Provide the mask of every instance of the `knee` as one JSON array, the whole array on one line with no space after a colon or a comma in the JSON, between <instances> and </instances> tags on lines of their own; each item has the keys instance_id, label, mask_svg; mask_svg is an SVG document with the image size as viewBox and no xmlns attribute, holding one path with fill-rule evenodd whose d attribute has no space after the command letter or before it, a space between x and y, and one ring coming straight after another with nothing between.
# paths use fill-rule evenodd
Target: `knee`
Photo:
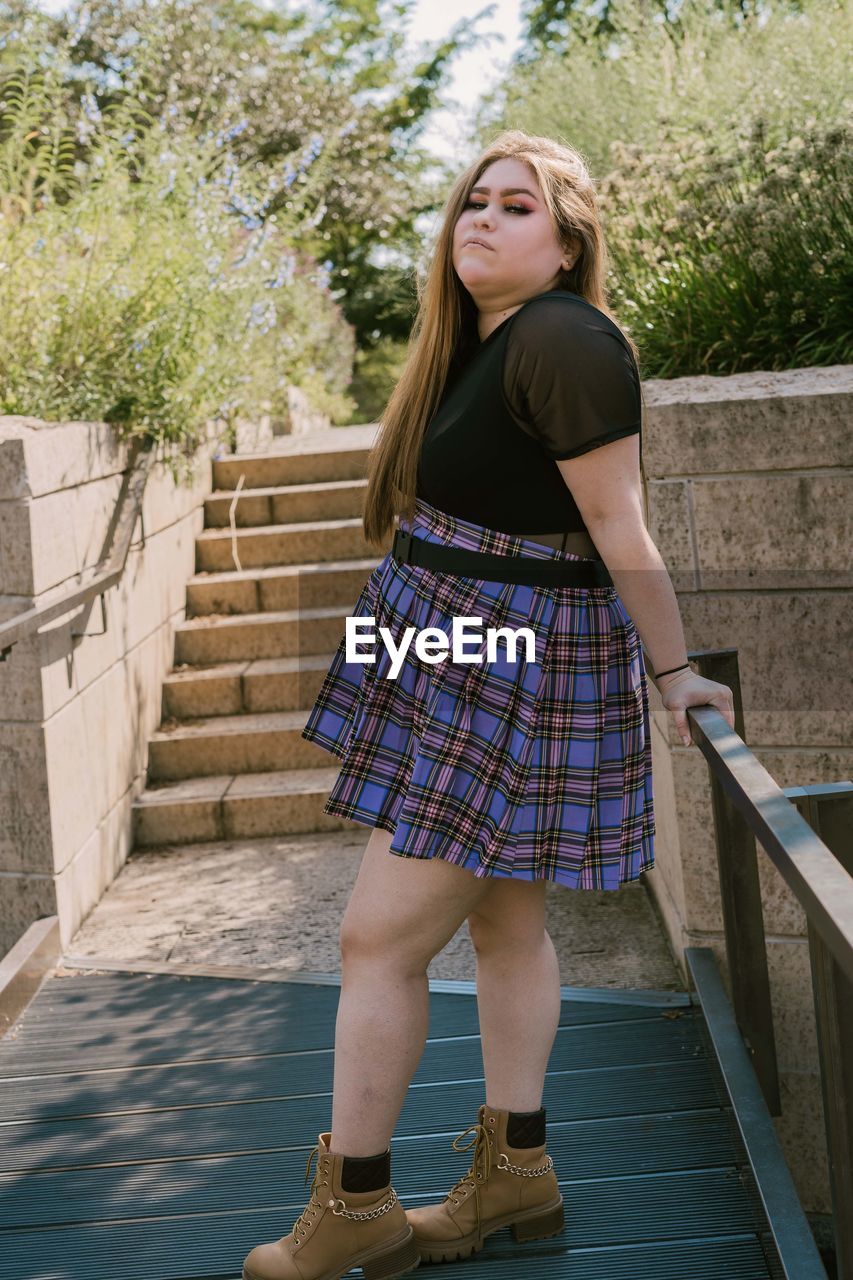
<instances>
[{"instance_id":1,"label":"knee","mask_svg":"<svg viewBox=\"0 0 853 1280\"><path fill-rule=\"evenodd\" d=\"M542 945L546 935L544 925L538 923L497 919L471 912L467 920L470 937L475 951L479 954L491 954L502 951L517 953L524 950L535 949Z\"/></svg>"},{"instance_id":2,"label":"knee","mask_svg":"<svg viewBox=\"0 0 853 1280\"><path fill-rule=\"evenodd\" d=\"M341 923L339 934L339 945L342 960L366 960L378 955L381 948L377 929L357 920L351 919L345 914Z\"/></svg>"},{"instance_id":3,"label":"knee","mask_svg":"<svg viewBox=\"0 0 853 1280\"><path fill-rule=\"evenodd\" d=\"M393 925L373 919L368 923L345 915L339 931L339 944L342 967L351 969L357 966L381 965L392 969L399 976L416 976L425 972L430 958L422 956L410 936L405 936Z\"/></svg>"},{"instance_id":4,"label":"knee","mask_svg":"<svg viewBox=\"0 0 853 1280\"><path fill-rule=\"evenodd\" d=\"M468 918L469 931L473 947L478 954L493 954L502 951L516 950L530 942L529 937L517 927L513 928L506 920L500 920L472 913Z\"/></svg>"}]
</instances>

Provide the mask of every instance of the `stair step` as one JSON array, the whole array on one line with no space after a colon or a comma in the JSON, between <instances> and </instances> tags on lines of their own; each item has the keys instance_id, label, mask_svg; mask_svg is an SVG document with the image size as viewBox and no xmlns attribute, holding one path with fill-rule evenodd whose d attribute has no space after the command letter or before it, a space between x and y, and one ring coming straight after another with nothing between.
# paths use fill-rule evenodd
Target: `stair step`
<instances>
[{"instance_id":1,"label":"stair step","mask_svg":"<svg viewBox=\"0 0 853 1280\"><path fill-rule=\"evenodd\" d=\"M242 474L246 488L357 479L367 476L369 453L378 427L374 424L364 428L336 428L326 435L326 444L322 447L315 438L310 443L305 440L282 441L273 453L230 455L213 461L213 482L217 489L235 489Z\"/></svg>"},{"instance_id":2,"label":"stair step","mask_svg":"<svg viewBox=\"0 0 853 1280\"><path fill-rule=\"evenodd\" d=\"M326 561L368 556L376 550L364 539L362 518L304 521L261 526L245 529L205 530L196 537L196 570L222 570L297 563L305 561ZM236 546L239 565L233 560L232 545Z\"/></svg>"},{"instance_id":3,"label":"stair step","mask_svg":"<svg viewBox=\"0 0 853 1280\"><path fill-rule=\"evenodd\" d=\"M300 521L315 521L319 518L334 519L361 516L368 482L366 477L354 479L248 488L244 487L239 493L234 490L215 491L204 503L206 527L230 527L230 511L235 499L234 520L237 527L266 526Z\"/></svg>"},{"instance_id":4,"label":"stair step","mask_svg":"<svg viewBox=\"0 0 853 1280\"><path fill-rule=\"evenodd\" d=\"M203 572L195 575L187 582L187 616L251 613L340 604L343 609L356 600L369 575L380 561L374 558L348 559L218 572Z\"/></svg>"},{"instance_id":5,"label":"stair step","mask_svg":"<svg viewBox=\"0 0 853 1280\"><path fill-rule=\"evenodd\" d=\"M334 765L330 767L306 768L236 775L226 774L170 782L149 787L133 804L134 840L136 846L191 843L197 841L281 835L290 833L349 830L358 825L347 819L323 813L323 806L340 770Z\"/></svg>"},{"instance_id":6,"label":"stair step","mask_svg":"<svg viewBox=\"0 0 853 1280\"><path fill-rule=\"evenodd\" d=\"M188 779L211 775L257 773L295 768L313 767L328 758L328 752L301 737L301 731L307 720L306 710L296 710L216 716L190 721L167 721L149 740L148 777L154 779Z\"/></svg>"},{"instance_id":7,"label":"stair step","mask_svg":"<svg viewBox=\"0 0 853 1280\"><path fill-rule=\"evenodd\" d=\"M224 663L201 667L189 666L173 671L164 680L164 705L167 716L184 719L247 713L294 710L312 707L326 672L334 656L333 651L325 654L310 654Z\"/></svg>"},{"instance_id":8,"label":"stair step","mask_svg":"<svg viewBox=\"0 0 853 1280\"><path fill-rule=\"evenodd\" d=\"M346 610L337 606L309 609L296 609L249 614L215 615L189 619L175 627L175 666L200 665L268 658L300 656L336 650L345 627Z\"/></svg>"},{"instance_id":9,"label":"stair step","mask_svg":"<svg viewBox=\"0 0 853 1280\"><path fill-rule=\"evenodd\" d=\"M187 585L187 618L175 630L175 669L165 678L163 696L166 719L149 742L148 788L133 805L136 845L147 846L354 829L358 824L322 812L340 769L328 752L301 737L304 726L343 633L345 619L386 550L365 542L362 517L369 457L378 423L284 439L273 452L216 459L212 467L215 490L205 501L206 527L196 538L196 572ZM233 503L235 530L229 527Z\"/></svg>"}]
</instances>

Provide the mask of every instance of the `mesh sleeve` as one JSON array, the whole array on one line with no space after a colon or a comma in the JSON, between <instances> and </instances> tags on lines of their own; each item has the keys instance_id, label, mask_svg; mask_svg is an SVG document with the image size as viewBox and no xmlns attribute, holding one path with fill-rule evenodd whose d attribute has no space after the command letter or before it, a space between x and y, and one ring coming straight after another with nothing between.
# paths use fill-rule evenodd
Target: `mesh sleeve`
<instances>
[{"instance_id":1,"label":"mesh sleeve","mask_svg":"<svg viewBox=\"0 0 853 1280\"><path fill-rule=\"evenodd\" d=\"M523 430L537 438L546 454L556 461L577 456L611 441L641 431L641 399L639 374L630 348L614 323L590 304L568 298L539 298L524 306L510 325L502 372L504 396Z\"/></svg>"}]
</instances>

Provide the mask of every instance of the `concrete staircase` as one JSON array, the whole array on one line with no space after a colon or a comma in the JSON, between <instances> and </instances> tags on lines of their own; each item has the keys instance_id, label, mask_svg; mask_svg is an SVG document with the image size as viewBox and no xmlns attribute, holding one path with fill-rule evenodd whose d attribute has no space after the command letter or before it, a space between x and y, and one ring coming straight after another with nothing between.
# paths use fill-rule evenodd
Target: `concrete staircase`
<instances>
[{"instance_id":1,"label":"concrete staircase","mask_svg":"<svg viewBox=\"0 0 853 1280\"><path fill-rule=\"evenodd\" d=\"M375 426L330 430L281 443L287 452L227 457L214 462L214 491L205 503L205 528L196 541L196 570L187 587L186 620L176 628L174 666L163 687L163 722L149 742L148 785L134 805L135 847L353 828L351 821L324 814L322 806L341 766L336 759L300 735L343 631L344 619L381 554L363 539L361 517L366 489L367 457ZM242 475L232 531L228 514Z\"/></svg>"}]
</instances>

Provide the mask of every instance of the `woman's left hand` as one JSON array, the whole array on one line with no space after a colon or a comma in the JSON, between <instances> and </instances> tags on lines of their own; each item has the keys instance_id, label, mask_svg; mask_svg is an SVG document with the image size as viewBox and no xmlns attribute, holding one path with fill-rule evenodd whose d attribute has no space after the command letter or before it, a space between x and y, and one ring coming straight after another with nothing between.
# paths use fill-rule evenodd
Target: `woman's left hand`
<instances>
[{"instance_id":1,"label":"woman's left hand","mask_svg":"<svg viewBox=\"0 0 853 1280\"><path fill-rule=\"evenodd\" d=\"M662 677L661 684L657 685L665 708L672 715L676 730L685 746L692 745L686 711L687 707L699 705L712 705L718 709L731 728L734 728L733 693L727 685L702 677L688 668L675 674Z\"/></svg>"}]
</instances>

